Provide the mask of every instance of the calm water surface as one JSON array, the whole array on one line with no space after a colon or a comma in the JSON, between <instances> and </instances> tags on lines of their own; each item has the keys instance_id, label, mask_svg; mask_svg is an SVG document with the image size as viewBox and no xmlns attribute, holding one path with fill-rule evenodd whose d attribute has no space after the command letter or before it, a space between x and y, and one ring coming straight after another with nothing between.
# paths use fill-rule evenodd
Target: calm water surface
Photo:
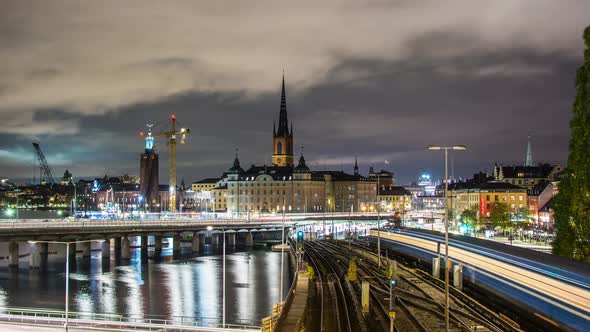
<instances>
[{"instance_id":1,"label":"calm water surface","mask_svg":"<svg viewBox=\"0 0 590 332\"><path fill-rule=\"evenodd\" d=\"M161 258L142 264L139 249L132 249L132 259L126 263L115 260L113 253L111 259L103 260L99 251L93 251L91 259L83 259L79 253L76 262L70 268L70 311L125 314L140 317L153 316L176 320L191 320L203 322L220 322L222 314L222 256L219 249L206 245L198 255L185 255L173 260L170 249L164 249ZM266 249L234 250L227 248L226 253L226 319L228 323L259 325L262 318L269 315L274 304L279 302L281 254ZM50 253L46 269L28 270L28 258L21 258L20 269L12 269L4 266L0 267L0 307L30 307L63 310L65 302L65 250L57 245L49 245ZM284 269L284 294L288 292L292 280L287 253L285 254Z\"/></svg>"}]
</instances>

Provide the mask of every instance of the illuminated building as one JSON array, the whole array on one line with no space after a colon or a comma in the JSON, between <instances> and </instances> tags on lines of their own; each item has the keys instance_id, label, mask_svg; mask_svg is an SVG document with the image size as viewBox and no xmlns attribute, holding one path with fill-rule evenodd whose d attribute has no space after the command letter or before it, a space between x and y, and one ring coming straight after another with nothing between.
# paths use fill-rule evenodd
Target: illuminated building
<instances>
[{"instance_id":1,"label":"illuminated building","mask_svg":"<svg viewBox=\"0 0 590 332\"><path fill-rule=\"evenodd\" d=\"M203 180L193 184L193 190L200 188L214 191L215 210L227 208L227 214L243 216L252 213L281 213L284 209L285 213L337 212L360 211L364 206L367 211L373 211L376 200L376 180L360 175L358 171L358 164L355 163L354 174L349 174L342 171L312 171L307 165L302 152L296 167L293 158L293 126L289 126L287 114L285 85L284 77L282 83L280 109L278 127L273 125L273 134L272 165L253 165L245 170L241 167L237 152L232 166L219 180L214 183ZM388 177L393 184L392 172L383 177L385 182Z\"/></svg>"},{"instance_id":2,"label":"illuminated building","mask_svg":"<svg viewBox=\"0 0 590 332\"><path fill-rule=\"evenodd\" d=\"M158 155L154 149L154 139L149 132L145 139L145 148L144 152L140 157L140 193L143 202L149 211L160 211L159 187L159 176Z\"/></svg>"},{"instance_id":3,"label":"illuminated building","mask_svg":"<svg viewBox=\"0 0 590 332\"><path fill-rule=\"evenodd\" d=\"M387 210L390 211L404 212L405 211L411 210L412 206L411 202L412 200L412 193L401 186L390 186L388 187L381 187L378 194L377 201L381 202L381 204L384 204Z\"/></svg>"},{"instance_id":4,"label":"illuminated building","mask_svg":"<svg viewBox=\"0 0 590 332\"><path fill-rule=\"evenodd\" d=\"M490 211L494 203L505 203L511 212L516 212L520 209L524 209L528 208L527 192L524 188L504 182L491 181L490 182L475 184L462 182L454 183L449 186L449 192L451 199L451 208L454 215L459 215L464 211L468 209L472 209L477 210L480 216L489 216Z\"/></svg>"}]
</instances>

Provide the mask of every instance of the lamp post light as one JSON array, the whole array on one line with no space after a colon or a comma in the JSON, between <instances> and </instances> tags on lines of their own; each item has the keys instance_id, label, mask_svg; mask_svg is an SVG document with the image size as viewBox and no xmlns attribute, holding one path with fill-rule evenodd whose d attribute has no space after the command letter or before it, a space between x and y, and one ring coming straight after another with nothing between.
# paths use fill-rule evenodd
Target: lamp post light
<instances>
[{"instance_id":1,"label":"lamp post light","mask_svg":"<svg viewBox=\"0 0 590 332\"><path fill-rule=\"evenodd\" d=\"M449 272L450 264L448 252L448 225L449 221L448 210L448 204L447 200L448 194L448 150L465 150L467 149L465 145L444 146L430 145L427 148L427 150L444 150L445 154L445 321L446 331L449 332Z\"/></svg>"},{"instance_id":2,"label":"lamp post light","mask_svg":"<svg viewBox=\"0 0 590 332\"><path fill-rule=\"evenodd\" d=\"M69 256L70 256L69 252L70 244L82 243L97 242L101 243L105 241L104 239L99 239L95 240L71 241L70 242L64 241L42 241L32 240L27 242L31 244L43 243L52 244L50 243L57 244L66 244L66 262L65 283L65 318L64 327L65 331L68 331L69 306Z\"/></svg>"},{"instance_id":3,"label":"lamp post light","mask_svg":"<svg viewBox=\"0 0 590 332\"><path fill-rule=\"evenodd\" d=\"M284 253L285 231L284 225L285 221L285 209L286 199L284 195L283 198L283 204L282 225L281 246L281 262L280 283L280 303L283 302L283 280L284 260Z\"/></svg>"},{"instance_id":4,"label":"lamp post light","mask_svg":"<svg viewBox=\"0 0 590 332\"><path fill-rule=\"evenodd\" d=\"M17 221L19 218L19 212L18 207L19 203L18 198L18 190L19 189L15 190L16 203L15 210L16 213L15 218Z\"/></svg>"},{"instance_id":5,"label":"lamp post light","mask_svg":"<svg viewBox=\"0 0 590 332\"><path fill-rule=\"evenodd\" d=\"M377 212L377 228L378 242L377 247L378 245L378 267L381 268L381 247L380 228L380 205L378 201L376 206Z\"/></svg>"},{"instance_id":6,"label":"lamp post light","mask_svg":"<svg viewBox=\"0 0 590 332\"><path fill-rule=\"evenodd\" d=\"M226 245L225 230L222 226L223 241L222 262L222 328L225 328L226 322L226 275L225 271L226 261ZM207 231L211 231L213 230L213 226L207 226Z\"/></svg>"}]
</instances>

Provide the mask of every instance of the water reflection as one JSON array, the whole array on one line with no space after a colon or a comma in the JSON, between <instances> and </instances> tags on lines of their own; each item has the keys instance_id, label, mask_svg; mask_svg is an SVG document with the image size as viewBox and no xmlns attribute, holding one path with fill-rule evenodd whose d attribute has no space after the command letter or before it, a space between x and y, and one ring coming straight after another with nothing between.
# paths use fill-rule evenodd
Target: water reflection
<instances>
[{"instance_id":1,"label":"water reflection","mask_svg":"<svg viewBox=\"0 0 590 332\"><path fill-rule=\"evenodd\" d=\"M142 264L139 249L135 249L130 262L118 265L114 257L109 260L102 260L100 252L94 252L90 259L77 258L70 268L70 310L88 313L114 313L132 315L138 318L148 315L177 321L220 322L222 314L222 255L208 246L202 254L183 256L177 260L167 257ZM232 251L228 247L226 258L226 319L228 323L260 325L260 319L270 314L273 304L279 302L279 291L280 253L271 252L265 249ZM64 310L65 256L58 250L58 255L50 255L46 270L29 270L25 261L21 262L22 267L18 270L0 266L0 307L31 307ZM286 254L284 292L287 293L292 279L288 267L288 258Z\"/></svg>"}]
</instances>

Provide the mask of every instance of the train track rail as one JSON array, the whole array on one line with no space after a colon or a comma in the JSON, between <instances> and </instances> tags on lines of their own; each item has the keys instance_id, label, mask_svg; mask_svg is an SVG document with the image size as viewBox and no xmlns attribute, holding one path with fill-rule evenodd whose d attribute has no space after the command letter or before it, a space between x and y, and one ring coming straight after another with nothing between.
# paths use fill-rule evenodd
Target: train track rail
<instances>
[{"instance_id":1,"label":"train track rail","mask_svg":"<svg viewBox=\"0 0 590 332\"><path fill-rule=\"evenodd\" d=\"M320 327L321 331L346 331L353 332L350 316L349 318L348 300L343 289L339 272L337 267L313 247L305 244L304 248L306 255L317 274L319 279L318 282L320 288L321 306L321 312ZM330 303L329 309L324 305L326 302ZM326 286L330 292L323 291Z\"/></svg>"},{"instance_id":2,"label":"train track rail","mask_svg":"<svg viewBox=\"0 0 590 332\"><path fill-rule=\"evenodd\" d=\"M394 310L396 314L395 331L444 331L444 288L435 280L427 274L398 263L397 276L397 285L394 290ZM306 244L307 250L313 250L315 258L324 257L322 260L332 266L334 270L346 268L352 259L356 256L357 266L357 274L360 280L368 281L371 285L371 300L373 327L383 330L389 330L389 279L382 270L377 267L377 255L373 252L374 248L357 243L352 244L350 251L346 246L333 242L318 242ZM520 331L518 328L460 292L456 290L450 295L450 325L452 331L489 331L493 332L508 331Z\"/></svg>"}]
</instances>

